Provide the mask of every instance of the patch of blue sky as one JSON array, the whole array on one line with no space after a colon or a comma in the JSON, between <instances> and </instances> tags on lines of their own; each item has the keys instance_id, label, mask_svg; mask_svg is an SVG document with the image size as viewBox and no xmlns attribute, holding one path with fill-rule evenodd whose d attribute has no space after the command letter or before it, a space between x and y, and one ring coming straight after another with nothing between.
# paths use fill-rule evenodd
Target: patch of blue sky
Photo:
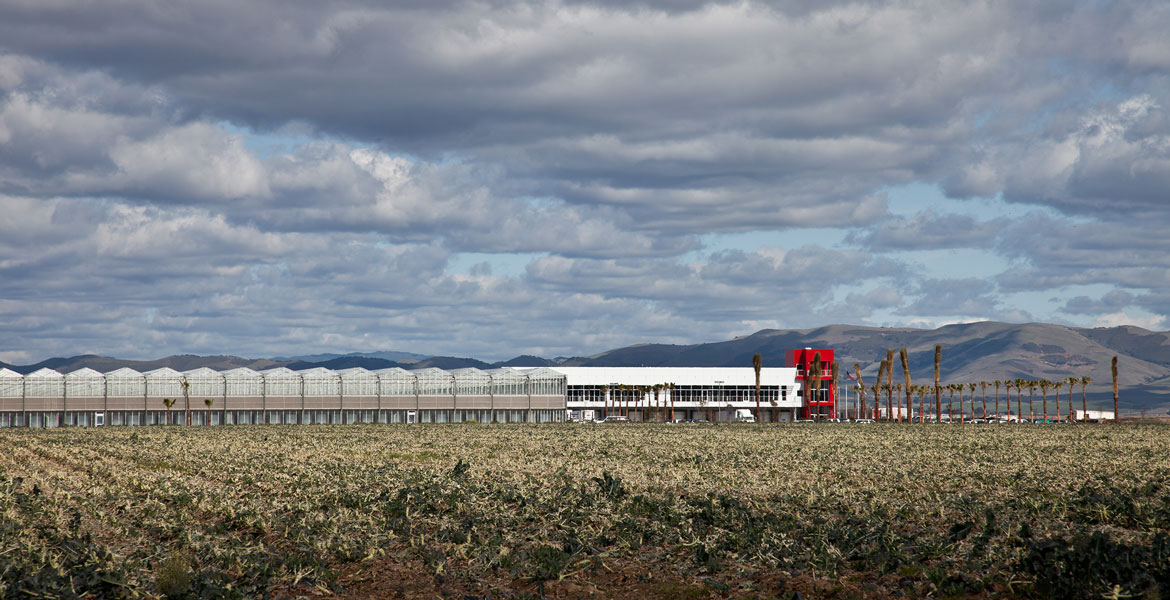
<instances>
[{"instance_id":1,"label":"patch of blue sky","mask_svg":"<svg viewBox=\"0 0 1170 600\"><path fill-rule=\"evenodd\" d=\"M779 247L787 250L807 246L819 246L827 248L841 247L849 230L834 228L807 228L802 229L758 231L731 233L708 233L700 236L701 247L681 255L680 261L687 264L705 261L713 254L720 251L735 250L751 253L766 247Z\"/></svg>"},{"instance_id":2,"label":"patch of blue sky","mask_svg":"<svg viewBox=\"0 0 1170 600\"><path fill-rule=\"evenodd\" d=\"M964 199L948 198L938 184L923 182L913 182L908 184L885 187L879 190L886 195L889 212L896 216L908 218L928 209L938 214L955 214L975 217L985 221L1001 217L1019 217L1029 213L1042 213L1051 217L1062 217L1061 213L1050 207L1037 204L1026 204L1004 201L1001 195Z\"/></svg>"},{"instance_id":3,"label":"patch of blue sky","mask_svg":"<svg viewBox=\"0 0 1170 600\"><path fill-rule=\"evenodd\" d=\"M259 158L295 153L299 147L316 142L329 142L343 144L352 148L373 148L377 145L354 139L322 135L303 127L292 125L269 131L258 131L222 120L217 125L229 134L240 136L243 140L245 147ZM412 162L418 162L418 157L405 153L386 152L391 156L405 159ZM460 157L443 155L440 165L460 162Z\"/></svg>"},{"instance_id":4,"label":"patch of blue sky","mask_svg":"<svg viewBox=\"0 0 1170 600\"><path fill-rule=\"evenodd\" d=\"M492 253L464 252L453 255L448 261L448 272L462 274L486 274L483 267L486 265L488 273L495 276L520 277L524 275L528 264L534 260L546 255L542 253Z\"/></svg>"}]
</instances>

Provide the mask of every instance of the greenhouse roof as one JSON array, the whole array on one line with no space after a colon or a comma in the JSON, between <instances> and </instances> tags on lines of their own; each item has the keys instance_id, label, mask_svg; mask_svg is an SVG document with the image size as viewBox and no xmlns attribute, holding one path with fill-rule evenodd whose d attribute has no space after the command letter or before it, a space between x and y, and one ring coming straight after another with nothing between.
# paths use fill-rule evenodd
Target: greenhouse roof
<instances>
[{"instance_id":1,"label":"greenhouse roof","mask_svg":"<svg viewBox=\"0 0 1170 600\"><path fill-rule=\"evenodd\" d=\"M142 374L148 378L169 377L179 377L183 374L169 367L161 367L163 368L155 369Z\"/></svg>"},{"instance_id":2,"label":"greenhouse roof","mask_svg":"<svg viewBox=\"0 0 1170 600\"><path fill-rule=\"evenodd\" d=\"M564 374L549 368L543 367L539 367L526 371L525 374L531 378L565 378Z\"/></svg>"},{"instance_id":3,"label":"greenhouse roof","mask_svg":"<svg viewBox=\"0 0 1170 600\"><path fill-rule=\"evenodd\" d=\"M15 378L24 377L19 373L6 368L0 368L0 378Z\"/></svg>"},{"instance_id":4,"label":"greenhouse roof","mask_svg":"<svg viewBox=\"0 0 1170 600\"><path fill-rule=\"evenodd\" d=\"M221 372L225 377L244 378L260 378L263 376L258 372L246 367L240 367Z\"/></svg>"},{"instance_id":5,"label":"greenhouse roof","mask_svg":"<svg viewBox=\"0 0 1170 600\"><path fill-rule=\"evenodd\" d=\"M474 367L467 367L465 368L461 368L448 371L449 373L458 377L488 377L490 376L488 372Z\"/></svg>"},{"instance_id":6,"label":"greenhouse roof","mask_svg":"<svg viewBox=\"0 0 1170 600\"><path fill-rule=\"evenodd\" d=\"M211 377L218 378L222 377L220 372L207 367L200 367L198 368L182 372L183 375L189 377Z\"/></svg>"},{"instance_id":7,"label":"greenhouse roof","mask_svg":"<svg viewBox=\"0 0 1170 600\"><path fill-rule=\"evenodd\" d=\"M25 376L27 378L63 378L62 374L54 370L47 368L42 368Z\"/></svg>"},{"instance_id":8,"label":"greenhouse roof","mask_svg":"<svg viewBox=\"0 0 1170 600\"><path fill-rule=\"evenodd\" d=\"M103 377L102 373L91 368L83 367L67 374L66 378L70 379L81 378L86 378Z\"/></svg>"},{"instance_id":9,"label":"greenhouse roof","mask_svg":"<svg viewBox=\"0 0 1170 600\"><path fill-rule=\"evenodd\" d=\"M522 379L526 377L526 374L507 367L502 367L500 368L492 369L484 372L490 375L495 379Z\"/></svg>"},{"instance_id":10,"label":"greenhouse roof","mask_svg":"<svg viewBox=\"0 0 1170 600\"><path fill-rule=\"evenodd\" d=\"M127 367L123 367L105 374L107 378L113 377L114 378L139 378L143 377L143 373Z\"/></svg>"},{"instance_id":11,"label":"greenhouse roof","mask_svg":"<svg viewBox=\"0 0 1170 600\"><path fill-rule=\"evenodd\" d=\"M338 372L321 367L317 367L298 372L303 378L309 378L332 379L338 375Z\"/></svg>"},{"instance_id":12,"label":"greenhouse roof","mask_svg":"<svg viewBox=\"0 0 1170 600\"><path fill-rule=\"evenodd\" d=\"M277 367L274 368L263 370L258 373L265 378L272 377L299 377L298 373L285 367Z\"/></svg>"},{"instance_id":13,"label":"greenhouse roof","mask_svg":"<svg viewBox=\"0 0 1170 600\"><path fill-rule=\"evenodd\" d=\"M415 377L414 373L405 369L398 367L390 367L373 371L372 373L381 376L387 376L400 377L404 376L412 378Z\"/></svg>"}]
</instances>

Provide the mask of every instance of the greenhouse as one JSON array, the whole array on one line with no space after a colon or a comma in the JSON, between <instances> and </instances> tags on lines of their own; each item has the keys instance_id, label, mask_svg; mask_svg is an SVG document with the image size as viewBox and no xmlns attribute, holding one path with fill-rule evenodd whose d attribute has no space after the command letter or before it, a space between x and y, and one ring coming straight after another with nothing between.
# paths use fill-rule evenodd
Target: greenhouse
<instances>
[{"instance_id":1,"label":"greenhouse","mask_svg":"<svg viewBox=\"0 0 1170 600\"><path fill-rule=\"evenodd\" d=\"M283 366L258 372L244 367L224 371L202 368L181 372L166 367L142 373L125 367L104 374L86 367L64 374L47 368L23 375L10 369L0 369L0 427L36 427L187 424L196 425L504 422L559 422L565 420L565 376L549 369L459 369L450 371L434 368L411 370L393 368L371 371L361 368L338 370L315 368L296 372Z\"/></svg>"}]
</instances>

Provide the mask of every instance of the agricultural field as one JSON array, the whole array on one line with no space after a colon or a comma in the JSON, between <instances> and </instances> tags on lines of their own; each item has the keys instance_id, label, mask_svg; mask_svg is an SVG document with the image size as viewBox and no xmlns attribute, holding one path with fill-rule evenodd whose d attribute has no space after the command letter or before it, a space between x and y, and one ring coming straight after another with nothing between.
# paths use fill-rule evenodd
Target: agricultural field
<instances>
[{"instance_id":1,"label":"agricultural field","mask_svg":"<svg viewBox=\"0 0 1170 600\"><path fill-rule=\"evenodd\" d=\"M0 431L0 597L102 598L315 598L678 598L1049 597L1053 598L1170 597L1170 427L1162 425L1037 426L991 425L488 425L180 427Z\"/></svg>"}]
</instances>

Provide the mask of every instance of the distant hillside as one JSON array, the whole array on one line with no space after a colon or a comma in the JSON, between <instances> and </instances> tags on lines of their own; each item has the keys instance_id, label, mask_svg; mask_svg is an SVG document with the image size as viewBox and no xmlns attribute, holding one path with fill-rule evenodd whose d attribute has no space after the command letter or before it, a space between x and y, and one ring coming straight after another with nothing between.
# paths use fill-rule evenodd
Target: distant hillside
<instances>
[{"instance_id":1,"label":"distant hillside","mask_svg":"<svg viewBox=\"0 0 1170 600\"><path fill-rule=\"evenodd\" d=\"M219 370L242 367L258 370L280 366L296 369L362 367L373 370L390 367L455 369L469 367L484 369L508 366L750 366L753 353L761 353L765 366L782 366L785 351L805 347L833 348L844 372L858 362L866 382L871 382L887 349L907 348L913 383L932 383L934 345L942 345L941 379L945 383L966 383L1020 378L1062 380L1070 376L1093 378L1087 391L1091 404L1112 407L1110 359L1119 355L1123 410L1130 413L1143 410L1160 414L1170 409L1170 332L1154 332L1131 326L1089 329L1037 323L1021 324L983 322L943 326L937 329L885 328L844 325L833 325L803 330L764 330L734 340L688 345L639 344L586 357L547 359L528 355L490 364L473 358L432 357L400 352L309 356L330 358L320 361L282 361L221 356L202 357L182 354L152 361L130 361L91 355L49 359L31 366L0 365L25 374L45 366L66 373L86 366L105 373L124 366L143 371L164 367L186 370L204 366ZM895 370L896 381L901 381L900 365ZM409 358L398 361L387 357L404 355ZM1074 391L1079 400L1079 386Z\"/></svg>"},{"instance_id":2,"label":"distant hillside","mask_svg":"<svg viewBox=\"0 0 1170 600\"><path fill-rule=\"evenodd\" d=\"M380 359L400 364L413 363L430 357L427 355L397 351L376 351L378 352L338 354L332 354L328 353L287 357L274 357L272 361L292 363L298 362L320 364L339 359L356 358L365 358Z\"/></svg>"},{"instance_id":3,"label":"distant hillside","mask_svg":"<svg viewBox=\"0 0 1170 600\"><path fill-rule=\"evenodd\" d=\"M30 365L19 366L15 365L1 365L20 373L30 373L43 368L49 368L63 373L67 373L83 368L90 368L103 373L126 367L142 372L167 367L180 371L190 370L195 368L206 367L218 370L225 370L242 367L260 370L281 366L285 364L267 359L249 359L232 356L211 356L177 355L150 361L134 361L94 355L81 355L67 358L53 358Z\"/></svg>"},{"instance_id":4,"label":"distant hillside","mask_svg":"<svg viewBox=\"0 0 1170 600\"><path fill-rule=\"evenodd\" d=\"M750 366L753 353L761 353L765 366L782 366L784 354L788 349L810 347L832 348L844 372L858 362L865 381L871 382L888 349L907 348L913 382L932 382L934 346L942 345L941 380L945 383L990 381L1020 378L1061 380L1070 376L1092 378L1088 393L1091 403L1111 404L1110 358L1119 355L1119 380L1126 409L1164 412L1170 408L1170 332L1153 332L1132 326L1088 329L1046 324L1011 324L992 322L948 325L937 329L881 328L845 325L833 325L805 330L765 330L734 340L684 346L640 345L620 348L586 358L569 358L562 364L580 366ZM901 368L895 359L895 381L901 381Z\"/></svg>"}]
</instances>

